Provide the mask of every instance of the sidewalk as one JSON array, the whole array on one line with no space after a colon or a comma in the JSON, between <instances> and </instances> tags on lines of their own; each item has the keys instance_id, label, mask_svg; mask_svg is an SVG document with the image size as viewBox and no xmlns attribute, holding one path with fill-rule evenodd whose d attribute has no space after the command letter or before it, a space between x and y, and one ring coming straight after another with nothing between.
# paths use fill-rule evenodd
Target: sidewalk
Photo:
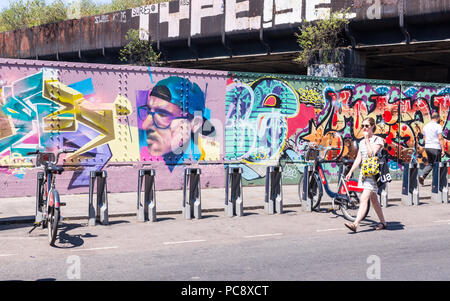
<instances>
[{"instance_id":1,"label":"sidewalk","mask_svg":"<svg viewBox=\"0 0 450 301\"><path fill-rule=\"evenodd\" d=\"M19 197L17 198L6 198L0 199L0 224L17 223L29 223L34 222L35 206L35 197ZM137 206L137 192L130 192L128 193L108 193L109 217L132 216L136 216ZM88 194L79 194L77 195L61 195L61 201L67 204L62 210L63 219L74 220L87 220L88 216ZM156 191L156 206L158 215L182 214L183 192L181 189L176 191ZM210 188L201 190L202 212L223 212L225 200L225 188ZM243 192L244 210L264 209L265 190L265 186L248 186L243 188ZM287 207L300 207L297 185L283 185L283 206ZM388 202L397 202L401 201L402 181L392 181L388 187ZM419 196L420 200L431 198L431 179L427 179L424 186L419 186ZM330 204L331 199L324 193L321 204L325 205ZM336 183L330 187L336 191Z\"/></svg>"}]
</instances>

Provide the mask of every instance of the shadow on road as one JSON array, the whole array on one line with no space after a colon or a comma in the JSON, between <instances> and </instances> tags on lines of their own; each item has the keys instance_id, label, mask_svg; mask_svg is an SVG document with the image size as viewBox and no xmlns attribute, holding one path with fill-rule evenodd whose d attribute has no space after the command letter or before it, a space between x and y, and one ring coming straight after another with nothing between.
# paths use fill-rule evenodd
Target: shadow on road
<instances>
[{"instance_id":1,"label":"shadow on road","mask_svg":"<svg viewBox=\"0 0 450 301\"><path fill-rule=\"evenodd\" d=\"M115 221L109 221L109 224L107 225L114 225L119 224L130 223L129 221L123 220L117 220Z\"/></svg>"},{"instance_id":2,"label":"shadow on road","mask_svg":"<svg viewBox=\"0 0 450 301\"><path fill-rule=\"evenodd\" d=\"M376 226L377 227L379 223L378 222L374 222L371 226L371 228L362 230L359 227L358 230L356 233L349 231L349 233L353 234L369 232L389 231L393 231L404 230L404 226L402 223L394 221L390 221L392 222L387 222L387 228L382 230L376 230Z\"/></svg>"},{"instance_id":3,"label":"shadow on road","mask_svg":"<svg viewBox=\"0 0 450 301\"><path fill-rule=\"evenodd\" d=\"M170 220L177 220L175 219L177 218L167 217L162 218L158 217L156 218L157 222L161 221Z\"/></svg>"},{"instance_id":4,"label":"shadow on road","mask_svg":"<svg viewBox=\"0 0 450 301\"><path fill-rule=\"evenodd\" d=\"M62 224L59 230L58 236L58 240L54 247L61 249L69 249L78 247L84 244L84 238L93 238L98 236L90 233L70 235L69 236L68 232L75 230L79 228L84 227L84 225L78 224Z\"/></svg>"},{"instance_id":5,"label":"shadow on road","mask_svg":"<svg viewBox=\"0 0 450 301\"><path fill-rule=\"evenodd\" d=\"M213 218L217 218L220 216L216 215L210 215L212 214L208 215L202 215L202 219Z\"/></svg>"},{"instance_id":6,"label":"shadow on road","mask_svg":"<svg viewBox=\"0 0 450 301\"><path fill-rule=\"evenodd\" d=\"M391 231L404 230L404 226L401 222L397 222L393 221L395 222L387 222L387 229L385 230Z\"/></svg>"},{"instance_id":7,"label":"shadow on road","mask_svg":"<svg viewBox=\"0 0 450 301\"><path fill-rule=\"evenodd\" d=\"M260 214L256 212L252 212L249 211L245 212L244 211L243 216L245 216L258 215Z\"/></svg>"},{"instance_id":8,"label":"shadow on road","mask_svg":"<svg viewBox=\"0 0 450 301\"><path fill-rule=\"evenodd\" d=\"M24 223L22 222L20 223L13 223L0 225L0 231L7 230L12 230L22 228L31 228L33 227L33 223L32 222L28 222Z\"/></svg>"}]
</instances>

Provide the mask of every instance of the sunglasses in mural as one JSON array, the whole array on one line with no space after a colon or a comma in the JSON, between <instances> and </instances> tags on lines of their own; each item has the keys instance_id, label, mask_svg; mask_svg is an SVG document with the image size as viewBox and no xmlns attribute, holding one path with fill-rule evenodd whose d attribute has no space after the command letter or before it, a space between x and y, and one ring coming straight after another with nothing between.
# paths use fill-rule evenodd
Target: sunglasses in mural
<instances>
[{"instance_id":1,"label":"sunglasses in mural","mask_svg":"<svg viewBox=\"0 0 450 301\"><path fill-rule=\"evenodd\" d=\"M187 116L174 116L171 112L164 110L155 110L151 108L148 105L138 106L138 116L141 121L145 121L150 115L154 125L156 127L159 129L165 129L169 128L173 120L182 119L191 119L194 117L188 113Z\"/></svg>"}]
</instances>

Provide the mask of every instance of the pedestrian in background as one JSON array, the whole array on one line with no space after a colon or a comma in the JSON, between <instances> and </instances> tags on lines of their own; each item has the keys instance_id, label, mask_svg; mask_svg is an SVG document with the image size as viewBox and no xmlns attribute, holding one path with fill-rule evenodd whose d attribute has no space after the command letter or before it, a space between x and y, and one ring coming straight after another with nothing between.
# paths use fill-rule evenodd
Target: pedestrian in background
<instances>
[{"instance_id":1,"label":"pedestrian in background","mask_svg":"<svg viewBox=\"0 0 450 301\"><path fill-rule=\"evenodd\" d=\"M419 177L419 183L424 186L424 180L432 170L435 163L441 161L441 156L445 156L444 144L444 140L442 134L443 129L440 123L440 117L438 112L434 112L431 117L432 117L431 121L426 124L423 128L423 133L425 144L425 149L427 156L428 164L422 168Z\"/></svg>"},{"instance_id":2,"label":"pedestrian in background","mask_svg":"<svg viewBox=\"0 0 450 301\"><path fill-rule=\"evenodd\" d=\"M354 223L345 223L345 226L354 232L356 232L357 228L362 220L364 215L367 210L369 199L380 221L375 230L385 229L387 226L377 194L378 186L374 177L363 177L361 172L360 174L358 186L365 188L361 194L359 207L356 219ZM375 127L375 120L371 117L367 117L362 121L364 139L359 144L359 148L357 156L349 172L346 176L346 180L349 180L354 171L366 158L374 156L378 154L384 145L384 142L382 138L374 135Z\"/></svg>"}]
</instances>

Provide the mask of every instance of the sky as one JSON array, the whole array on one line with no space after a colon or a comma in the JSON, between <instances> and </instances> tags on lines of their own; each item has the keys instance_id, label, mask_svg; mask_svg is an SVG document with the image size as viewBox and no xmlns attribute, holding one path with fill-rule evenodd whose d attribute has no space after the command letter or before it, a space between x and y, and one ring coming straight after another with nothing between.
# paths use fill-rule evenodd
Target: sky
<instances>
[{"instance_id":1,"label":"sky","mask_svg":"<svg viewBox=\"0 0 450 301\"><path fill-rule=\"evenodd\" d=\"M10 0L0 0L0 11L4 9L9 7ZM103 4L110 3L113 1L109 0L95 0L93 1L99 4ZM45 2L49 4L53 2L53 0L45 0ZM63 1L66 2L73 2L70 0L66 0L68 1ZM23 0L25 1L27 0Z\"/></svg>"}]
</instances>

